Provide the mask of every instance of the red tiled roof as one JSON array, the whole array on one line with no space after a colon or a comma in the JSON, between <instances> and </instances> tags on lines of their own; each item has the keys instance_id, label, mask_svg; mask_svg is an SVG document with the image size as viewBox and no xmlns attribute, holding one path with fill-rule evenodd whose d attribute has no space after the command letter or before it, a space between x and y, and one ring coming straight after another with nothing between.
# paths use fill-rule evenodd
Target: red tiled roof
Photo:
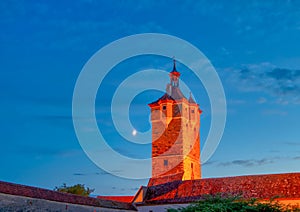
<instances>
[{"instance_id":1,"label":"red tiled roof","mask_svg":"<svg viewBox=\"0 0 300 212\"><path fill-rule=\"evenodd\" d=\"M121 202L131 203L133 200L134 196L97 196L98 199L111 200Z\"/></svg>"},{"instance_id":2,"label":"red tiled roof","mask_svg":"<svg viewBox=\"0 0 300 212\"><path fill-rule=\"evenodd\" d=\"M155 101L150 103L149 106L155 105L159 105L157 104L161 101L165 101L168 100L172 102L175 101L169 94L165 93L164 95Z\"/></svg>"},{"instance_id":3,"label":"red tiled roof","mask_svg":"<svg viewBox=\"0 0 300 212\"><path fill-rule=\"evenodd\" d=\"M176 102L174 101L178 100L185 99L187 100L185 96L182 94L181 90L177 87L173 87L171 88L172 90L172 95L170 95L166 93L161 97L157 100L149 104L150 105L154 105L159 103L159 101L163 101L168 100Z\"/></svg>"},{"instance_id":4,"label":"red tiled roof","mask_svg":"<svg viewBox=\"0 0 300 212\"><path fill-rule=\"evenodd\" d=\"M0 181L0 193L8 194L12 195L29 197L34 198L67 203L73 204L86 205L98 207L102 207L116 209L128 209L135 210L131 204L127 203L109 200L100 199L89 197L80 196L72 194L65 193L39 188L28 186L10 183Z\"/></svg>"},{"instance_id":5,"label":"red tiled roof","mask_svg":"<svg viewBox=\"0 0 300 212\"><path fill-rule=\"evenodd\" d=\"M168 182L179 181L181 181L184 174L182 171L181 173L173 174L174 175L159 176L154 178L150 178L148 183L147 187L150 187L155 185L164 184Z\"/></svg>"},{"instance_id":6,"label":"red tiled roof","mask_svg":"<svg viewBox=\"0 0 300 212\"><path fill-rule=\"evenodd\" d=\"M208 194L226 193L242 195L245 198L255 198L268 199L277 196L281 198L300 198L300 173L291 173L287 174L277 174L263 175L241 176L233 177L213 178L185 181L175 181L159 185L149 186L147 192L145 202L147 204L187 203L199 200L203 195Z\"/></svg>"}]
</instances>

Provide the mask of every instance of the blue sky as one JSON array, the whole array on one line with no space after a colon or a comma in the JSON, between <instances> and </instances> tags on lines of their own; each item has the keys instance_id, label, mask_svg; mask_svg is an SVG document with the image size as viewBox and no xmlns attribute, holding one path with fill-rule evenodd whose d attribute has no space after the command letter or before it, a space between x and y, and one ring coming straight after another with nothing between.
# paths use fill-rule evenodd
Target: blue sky
<instances>
[{"instance_id":1,"label":"blue sky","mask_svg":"<svg viewBox=\"0 0 300 212\"><path fill-rule=\"evenodd\" d=\"M72 124L72 97L76 80L83 66L92 55L102 47L115 40L132 34L152 32L174 35L191 43L202 51L215 67L223 84L227 102L227 121L223 137L214 155L203 167L203 177L214 177L268 173L299 172L300 154L299 106L300 100L300 1L191 1L88 1L0 1L0 58L1 63L0 80L0 123L1 159L0 180L53 189L63 183L71 184L82 183L94 189L96 194L109 195L134 194L140 185L145 185L148 180L133 180L116 177L100 169L86 156L79 144ZM131 144L121 145L124 141L114 128L109 113L110 103L114 90L125 78L138 71L151 68L171 70L172 60L157 56L141 56L122 62L109 73L101 86L106 94L97 96L96 107L99 128L114 149L127 156L138 158L146 158L150 156L152 146ZM182 80L197 92L193 93L203 111L201 133L202 147L210 126L210 104L205 90L184 65L178 63L178 69L182 74ZM130 107L130 116L132 124L141 132L150 129L148 104L160 97L161 93L149 91L141 94L135 98Z\"/></svg>"}]
</instances>

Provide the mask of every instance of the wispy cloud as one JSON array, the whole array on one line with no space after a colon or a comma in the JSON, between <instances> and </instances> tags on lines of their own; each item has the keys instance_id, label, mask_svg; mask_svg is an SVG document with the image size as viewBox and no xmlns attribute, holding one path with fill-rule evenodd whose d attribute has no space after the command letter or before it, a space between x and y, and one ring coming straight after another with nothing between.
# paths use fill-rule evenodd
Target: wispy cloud
<instances>
[{"instance_id":1,"label":"wispy cloud","mask_svg":"<svg viewBox=\"0 0 300 212\"><path fill-rule=\"evenodd\" d=\"M253 1L242 4L236 4L232 5L231 4L232 8L228 8L234 16L225 17L225 21L232 25L235 29L237 34L241 35L247 39L250 39L254 37L264 37L272 32L276 33L278 40L281 34L288 30L296 30L299 25L299 21L300 13L297 9L296 2L290 1L281 2L271 1ZM249 11L247 12L240 12L242 11ZM235 19L232 18L235 17Z\"/></svg>"},{"instance_id":2,"label":"wispy cloud","mask_svg":"<svg viewBox=\"0 0 300 212\"><path fill-rule=\"evenodd\" d=\"M300 141L298 142L285 142L285 144L293 146L300 146Z\"/></svg>"},{"instance_id":3,"label":"wispy cloud","mask_svg":"<svg viewBox=\"0 0 300 212\"><path fill-rule=\"evenodd\" d=\"M277 156L273 157L267 157L259 159L250 159L236 160L228 161L224 162L214 161L210 163L207 163L204 165L221 167L236 166L245 167L247 168L252 167L265 166L263 165L273 164L279 161L285 160L286 161L300 160L300 156L292 156L288 157Z\"/></svg>"},{"instance_id":4,"label":"wispy cloud","mask_svg":"<svg viewBox=\"0 0 300 212\"><path fill-rule=\"evenodd\" d=\"M273 163L275 162L276 158L264 158L262 159L258 159L260 160L255 159L243 160L235 160L227 162L222 162L217 165L219 166L231 166L233 165L247 167L260 166Z\"/></svg>"},{"instance_id":5,"label":"wispy cloud","mask_svg":"<svg viewBox=\"0 0 300 212\"><path fill-rule=\"evenodd\" d=\"M101 172L90 173L78 172L72 174L75 176L89 176L98 175L96 176L101 175L106 175L110 174L104 171Z\"/></svg>"},{"instance_id":6,"label":"wispy cloud","mask_svg":"<svg viewBox=\"0 0 300 212\"><path fill-rule=\"evenodd\" d=\"M276 97L276 104L300 104L300 70L295 70L283 68L279 68L270 63L261 63L259 64L251 64L245 65L240 68L230 68L226 69L227 74L229 74L228 79L233 86L237 86L240 91L245 92L264 92ZM260 103L265 103L267 99L261 98L257 101Z\"/></svg>"},{"instance_id":7,"label":"wispy cloud","mask_svg":"<svg viewBox=\"0 0 300 212\"><path fill-rule=\"evenodd\" d=\"M263 97L260 98L256 101L260 104L263 104L267 102L267 99Z\"/></svg>"},{"instance_id":8,"label":"wispy cloud","mask_svg":"<svg viewBox=\"0 0 300 212\"><path fill-rule=\"evenodd\" d=\"M47 156L54 157L66 158L73 157L78 157L78 155L82 154L82 150L78 149L61 149L52 147L48 147L24 145L25 146L18 146L20 147L15 149L15 150L18 154L31 155L37 158L44 157L49 157Z\"/></svg>"},{"instance_id":9,"label":"wispy cloud","mask_svg":"<svg viewBox=\"0 0 300 212\"><path fill-rule=\"evenodd\" d=\"M268 115L272 116L275 115L284 116L288 114L286 111L278 110L266 110L262 111L263 116L264 115Z\"/></svg>"},{"instance_id":10,"label":"wispy cloud","mask_svg":"<svg viewBox=\"0 0 300 212\"><path fill-rule=\"evenodd\" d=\"M192 1L185 1L178 10L188 10L191 15L216 16L217 18L219 14L231 14L222 16L222 22L223 22L234 29L236 34L245 39L253 39L253 37L260 38L265 38L271 33L272 37L277 36L277 40L287 30L300 30L300 18L299 5L297 1L261 1L255 0L229 4L228 2L223 1L214 2L203 0ZM264 42L269 42L269 40L264 40Z\"/></svg>"},{"instance_id":11,"label":"wispy cloud","mask_svg":"<svg viewBox=\"0 0 300 212\"><path fill-rule=\"evenodd\" d=\"M73 173L74 176L86 176L86 174L80 173Z\"/></svg>"},{"instance_id":12,"label":"wispy cloud","mask_svg":"<svg viewBox=\"0 0 300 212\"><path fill-rule=\"evenodd\" d=\"M87 43L92 42L93 45L99 45L99 38L102 42L102 45L121 36L139 33L158 31L167 33L167 30L157 23L152 21L138 24L125 20L127 18L120 18L116 15L112 15L113 18L105 18L99 19L99 14L106 14L117 13L117 11L122 11L132 10L137 7L136 3L129 4L129 2L114 5L104 4L96 1L84 2L79 2L75 3L66 11L63 3L58 6L54 3L48 2L32 2L32 4L28 4L22 1L13 1L0 4L1 13L0 16L0 24L11 25L19 22L19 20L26 20L25 24L21 26L30 29L40 29L30 33L30 40L34 40L30 44L33 48L53 50L77 50L82 51L87 49ZM19 33L8 31L9 35L1 33L0 38L6 39L11 36L15 45L22 44L18 37ZM77 19L71 18L79 15L78 10L89 10L89 16ZM82 45L82 37L85 37L85 45ZM28 39L25 32L22 38ZM35 10L35 13L30 12ZM47 19L47 14L50 18ZM66 14L62 16L59 14ZM50 39L43 40L50 37Z\"/></svg>"},{"instance_id":13,"label":"wispy cloud","mask_svg":"<svg viewBox=\"0 0 300 212\"><path fill-rule=\"evenodd\" d=\"M245 100L235 99L228 99L226 100L227 104L234 105L241 105L246 103L246 101Z\"/></svg>"}]
</instances>

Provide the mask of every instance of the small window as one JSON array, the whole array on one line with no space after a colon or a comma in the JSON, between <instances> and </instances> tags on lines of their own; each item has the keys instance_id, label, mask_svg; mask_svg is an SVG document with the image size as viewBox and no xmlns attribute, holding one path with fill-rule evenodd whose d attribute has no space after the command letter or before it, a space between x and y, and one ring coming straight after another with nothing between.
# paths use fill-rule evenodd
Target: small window
<instances>
[{"instance_id":1,"label":"small window","mask_svg":"<svg viewBox=\"0 0 300 212\"><path fill-rule=\"evenodd\" d=\"M164 166L168 166L168 160L164 160Z\"/></svg>"},{"instance_id":2,"label":"small window","mask_svg":"<svg viewBox=\"0 0 300 212\"><path fill-rule=\"evenodd\" d=\"M165 110L166 110L166 105L163 105L162 109Z\"/></svg>"},{"instance_id":3,"label":"small window","mask_svg":"<svg viewBox=\"0 0 300 212\"><path fill-rule=\"evenodd\" d=\"M193 163L191 163L191 168L193 168Z\"/></svg>"},{"instance_id":4,"label":"small window","mask_svg":"<svg viewBox=\"0 0 300 212\"><path fill-rule=\"evenodd\" d=\"M195 113L194 109L190 111L192 112L190 113Z\"/></svg>"}]
</instances>

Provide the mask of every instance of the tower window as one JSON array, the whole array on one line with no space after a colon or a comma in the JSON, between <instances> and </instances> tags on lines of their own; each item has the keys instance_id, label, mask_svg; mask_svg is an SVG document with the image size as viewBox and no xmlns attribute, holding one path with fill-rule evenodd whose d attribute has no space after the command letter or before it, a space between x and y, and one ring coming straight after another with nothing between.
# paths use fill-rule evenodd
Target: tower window
<instances>
[{"instance_id":1,"label":"tower window","mask_svg":"<svg viewBox=\"0 0 300 212\"><path fill-rule=\"evenodd\" d=\"M193 163L191 163L191 168L193 168Z\"/></svg>"},{"instance_id":2,"label":"tower window","mask_svg":"<svg viewBox=\"0 0 300 212\"><path fill-rule=\"evenodd\" d=\"M168 160L164 160L164 166L168 166Z\"/></svg>"},{"instance_id":3,"label":"tower window","mask_svg":"<svg viewBox=\"0 0 300 212\"><path fill-rule=\"evenodd\" d=\"M166 105L163 105L162 109L165 110L166 110Z\"/></svg>"},{"instance_id":4,"label":"tower window","mask_svg":"<svg viewBox=\"0 0 300 212\"><path fill-rule=\"evenodd\" d=\"M191 110L191 114L192 113L196 112L193 110L195 109Z\"/></svg>"}]
</instances>

